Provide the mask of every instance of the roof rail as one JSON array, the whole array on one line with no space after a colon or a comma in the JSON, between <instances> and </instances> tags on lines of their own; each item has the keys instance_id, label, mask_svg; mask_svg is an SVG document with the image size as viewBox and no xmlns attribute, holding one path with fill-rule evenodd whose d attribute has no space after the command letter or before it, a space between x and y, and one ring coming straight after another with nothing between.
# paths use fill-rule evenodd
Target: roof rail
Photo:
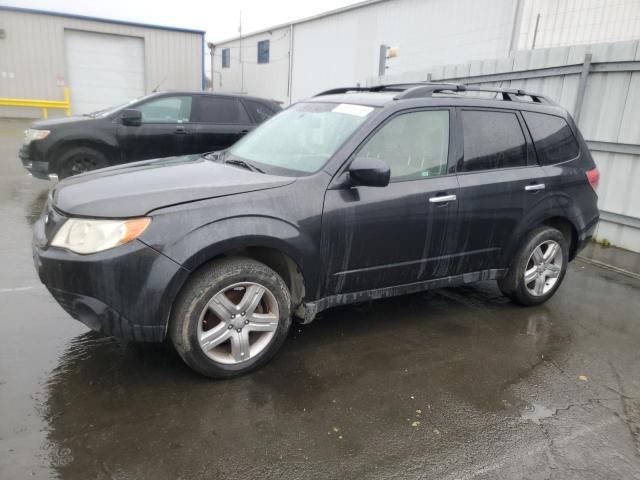
<instances>
[{"instance_id":1,"label":"roof rail","mask_svg":"<svg viewBox=\"0 0 640 480\"><path fill-rule=\"evenodd\" d=\"M432 83L412 87L403 91L393 98L396 100L425 97L430 97L437 93L460 92L472 91L477 92L485 92L500 93L502 96L502 100L509 101L515 100L511 97L521 97L526 96L530 97L533 102L538 103L553 104L554 102L542 95L518 89L484 87L461 84L442 84Z\"/></svg>"},{"instance_id":2,"label":"roof rail","mask_svg":"<svg viewBox=\"0 0 640 480\"><path fill-rule=\"evenodd\" d=\"M479 92L490 92L502 94L502 100L509 101L518 100L513 97L522 97L529 96L534 103L554 104L554 102L542 95L518 89L487 87L475 86L456 83L415 82L417 83L406 83L382 85L367 87L345 87L328 90L315 95L314 97L352 92L400 92L394 96L394 100L398 100L429 97L439 93L453 93L470 91Z\"/></svg>"}]
</instances>

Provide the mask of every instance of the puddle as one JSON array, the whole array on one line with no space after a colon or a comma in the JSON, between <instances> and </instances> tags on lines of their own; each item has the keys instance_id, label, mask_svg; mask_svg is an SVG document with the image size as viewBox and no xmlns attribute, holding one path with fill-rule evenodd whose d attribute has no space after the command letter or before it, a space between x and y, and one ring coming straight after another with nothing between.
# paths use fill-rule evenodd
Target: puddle
<instances>
[{"instance_id":1,"label":"puddle","mask_svg":"<svg viewBox=\"0 0 640 480\"><path fill-rule=\"evenodd\" d=\"M556 414L556 410L553 410L539 404L533 404L525 408L521 413L521 418L526 421L531 421L539 425L542 419L549 418Z\"/></svg>"}]
</instances>

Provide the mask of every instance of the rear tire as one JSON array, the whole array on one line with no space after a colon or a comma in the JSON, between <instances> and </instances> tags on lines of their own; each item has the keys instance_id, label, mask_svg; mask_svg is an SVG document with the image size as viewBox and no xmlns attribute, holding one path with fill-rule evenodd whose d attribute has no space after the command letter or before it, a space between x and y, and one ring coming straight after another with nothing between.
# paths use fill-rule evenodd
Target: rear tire
<instances>
[{"instance_id":1,"label":"rear tire","mask_svg":"<svg viewBox=\"0 0 640 480\"><path fill-rule=\"evenodd\" d=\"M169 335L178 353L191 368L205 376L213 378L226 378L245 374L266 364L280 348L285 340L291 324L291 303L289 290L280 276L270 268L256 260L240 257L233 257L217 261L196 272L186 284L174 305L170 320Z\"/></svg>"},{"instance_id":2,"label":"rear tire","mask_svg":"<svg viewBox=\"0 0 640 480\"><path fill-rule=\"evenodd\" d=\"M76 147L70 149L64 153L58 162L58 176L61 179L109 166L108 158L103 153L95 149L88 147Z\"/></svg>"},{"instance_id":3,"label":"rear tire","mask_svg":"<svg viewBox=\"0 0 640 480\"><path fill-rule=\"evenodd\" d=\"M543 303L553 296L561 284L566 272L569 255L568 241L559 230L546 226L541 226L529 233L524 241L522 246L515 255L510 264L506 276L498 280L498 285L502 293L517 303L526 306L533 306Z\"/></svg>"}]
</instances>

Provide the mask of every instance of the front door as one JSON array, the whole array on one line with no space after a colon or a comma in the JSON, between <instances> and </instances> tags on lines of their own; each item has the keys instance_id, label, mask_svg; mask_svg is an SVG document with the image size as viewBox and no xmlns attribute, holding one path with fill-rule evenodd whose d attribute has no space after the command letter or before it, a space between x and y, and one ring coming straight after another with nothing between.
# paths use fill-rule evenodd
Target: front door
<instances>
[{"instance_id":1,"label":"front door","mask_svg":"<svg viewBox=\"0 0 640 480\"><path fill-rule=\"evenodd\" d=\"M192 98L190 95L165 96L152 99L133 108L139 110L142 115L142 124L137 126L118 125L118 137L123 161L128 162L153 158L160 158L193 153L193 146L196 140L194 127L191 121L191 110Z\"/></svg>"},{"instance_id":2,"label":"front door","mask_svg":"<svg viewBox=\"0 0 640 480\"><path fill-rule=\"evenodd\" d=\"M324 295L368 290L410 283L446 275L447 258L452 252L449 239L451 222L457 213L457 181L455 175L448 174L448 159L450 155L450 111L446 109L413 111L398 114L385 121L369 138L353 157L377 157L390 165L392 181L385 187L341 186L340 176L336 177L335 186L330 186L325 197L322 233L322 251L325 275Z\"/></svg>"}]
</instances>

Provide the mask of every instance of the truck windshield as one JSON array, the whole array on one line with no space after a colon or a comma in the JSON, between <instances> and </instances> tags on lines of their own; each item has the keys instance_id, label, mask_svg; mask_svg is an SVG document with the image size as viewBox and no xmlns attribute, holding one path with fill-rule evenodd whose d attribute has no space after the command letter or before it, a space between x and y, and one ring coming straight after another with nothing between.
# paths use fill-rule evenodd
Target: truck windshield
<instances>
[{"instance_id":1,"label":"truck windshield","mask_svg":"<svg viewBox=\"0 0 640 480\"><path fill-rule=\"evenodd\" d=\"M303 175L317 171L322 168L327 161L374 109L373 107L349 104L319 103L297 103L269 120L230 148L229 155L260 165L275 167L279 169L291 170Z\"/></svg>"}]
</instances>

